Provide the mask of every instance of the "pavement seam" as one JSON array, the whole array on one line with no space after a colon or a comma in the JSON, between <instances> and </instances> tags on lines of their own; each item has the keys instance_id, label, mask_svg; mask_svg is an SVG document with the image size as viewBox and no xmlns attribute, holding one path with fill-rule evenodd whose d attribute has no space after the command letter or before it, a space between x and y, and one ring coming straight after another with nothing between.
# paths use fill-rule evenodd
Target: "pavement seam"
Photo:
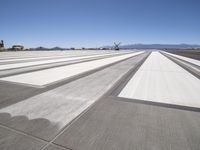
<instances>
[{"instance_id":1,"label":"pavement seam","mask_svg":"<svg viewBox=\"0 0 200 150\"><path fill-rule=\"evenodd\" d=\"M15 73L12 73L4 75L0 75L1 78L17 75L21 74L28 73L36 71L42 71L40 70L50 69L58 67L66 66L75 64L87 62L97 60L113 57L122 55L129 54L129 53L120 54L122 53L118 54L106 56L102 56L89 58L80 59L76 60L63 61L51 63L42 64L38 65L35 65L23 67L8 69L0 70L3 71L8 71L12 70L27 69L33 67L38 67L43 66L43 68L38 68L38 69L36 68L31 70L27 70ZM54 66L47 66L47 65L51 65L54 64ZM45 67L46 64L47 67Z\"/></svg>"},{"instance_id":2,"label":"pavement seam","mask_svg":"<svg viewBox=\"0 0 200 150\"><path fill-rule=\"evenodd\" d=\"M112 100L123 102L132 103L145 105L149 105L153 106L166 108L173 109L181 110L186 111L200 112L200 108L198 107L193 107L182 105L178 105L174 104L166 103L159 102L146 100L138 99L134 99L121 97L109 96L108 98Z\"/></svg>"},{"instance_id":3,"label":"pavement seam","mask_svg":"<svg viewBox=\"0 0 200 150\"><path fill-rule=\"evenodd\" d=\"M60 148L67 150L72 150L74 149L64 147L61 145L53 143L49 144L52 145L53 145Z\"/></svg>"},{"instance_id":4,"label":"pavement seam","mask_svg":"<svg viewBox=\"0 0 200 150\"><path fill-rule=\"evenodd\" d=\"M0 127L15 133L18 134L22 135L31 139L33 139L40 142L48 144L46 143L48 143L50 142L45 140L34 136L21 131L15 129L10 127L8 127L4 125L0 124ZM72 149L64 147L60 145L53 143L52 143L47 146L51 145L55 145L57 147L67 150L72 150Z\"/></svg>"},{"instance_id":5,"label":"pavement seam","mask_svg":"<svg viewBox=\"0 0 200 150\"><path fill-rule=\"evenodd\" d=\"M128 72L127 73L123 78L119 84L119 85L114 88L113 89L113 90L110 95L114 96L118 96L118 95L123 89L129 81L135 74L140 68L150 55L151 53L151 51L147 53L147 57L146 55L142 60L140 60L139 64L138 62L134 68L133 68Z\"/></svg>"},{"instance_id":6,"label":"pavement seam","mask_svg":"<svg viewBox=\"0 0 200 150\"><path fill-rule=\"evenodd\" d=\"M128 73L129 75L129 71L128 71L117 81L115 81L117 82L113 84L113 86L112 85L108 91L107 91L99 98L91 105L80 114L64 127L60 131L48 144L41 149L42 150L46 150L44 149L48 147L48 146L52 144L56 144L57 146L57 144L53 142L63 133L77 120L81 117L87 112L100 100L104 97L108 96L113 90L113 88L114 88L120 84L122 79L123 81L124 79L124 78ZM133 57L123 60L124 61L132 58L135 57L134 55ZM145 54L145 52L141 54L138 54L140 55ZM69 148L65 147L68 149L71 149ZM137 54L136 57L137 56L138 56ZM120 62L122 62L121 60Z\"/></svg>"},{"instance_id":7,"label":"pavement seam","mask_svg":"<svg viewBox=\"0 0 200 150\"><path fill-rule=\"evenodd\" d=\"M34 136L26 133L22 131L14 129L15 128L8 127L2 124L0 124L0 128L1 127L8 130L18 134L23 135L30 138L41 142L47 143L49 142L45 140Z\"/></svg>"},{"instance_id":8,"label":"pavement seam","mask_svg":"<svg viewBox=\"0 0 200 150\"><path fill-rule=\"evenodd\" d=\"M70 56L68 55L69 56L58 55L58 58L57 56L55 57L56 56L48 57L44 58L46 59L31 60L27 60L26 58L19 58L22 59L26 59L24 62L24 60L20 60L16 61L18 60L14 61L11 61L11 63L4 62L0 62L0 65L11 64L15 64L16 62L20 63L27 62L42 61L48 60L61 59L67 58L80 57L93 56L98 55L100 54L94 54L90 55L86 54L88 55L77 55L79 56L75 55ZM33 58L39 58L36 56L34 57L30 57ZM6 60L11 60L9 58L7 59L3 59ZM112 53L105 53L108 54L114 54ZM120 53L113 53L116 54L122 54ZM2 60L1 58L0 61Z\"/></svg>"},{"instance_id":9,"label":"pavement seam","mask_svg":"<svg viewBox=\"0 0 200 150\"><path fill-rule=\"evenodd\" d=\"M109 90L107 91L99 98L97 100L95 103L90 106L75 118L61 130L60 131L51 141L49 141L36 137L32 135L28 134L25 132L15 129L11 128L13 127L8 127L2 124L0 124L0 128L1 127L8 130L18 134L23 135L29 137L38 141L44 142L45 144L45 146L40 150L43 150L47 148L48 146L52 145L56 145L69 150L73 150L72 149L65 147L59 145L55 143L53 143L57 138L59 136L64 132L77 120L83 115L96 104L96 102L97 102L101 99L103 99L101 98L106 96L104 95L108 95L108 92L109 94L112 89L113 91L113 88L114 87L119 84L119 83L123 78L129 71L125 73L121 78L116 81L117 82L112 85L114 86L111 86ZM101 70L110 66L112 66L121 62L138 56L144 54L143 52L142 54L141 54L134 56L128 58L114 63L113 64L103 68ZM95 70L94 74L96 72Z\"/></svg>"},{"instance_id":10,"label":"pavement seam","mask_svg":"<svg viewBox=\"0 0 200 150\"><path fill-rule=\"evenodd\" d=\"M141 54L137 54L133 56L126 58L122 60L120 60L116 62L111 63L97 68L95 68L91 70L89 70L85 72L83 72L79 74L69 77L53 82L43 85L36 85L25 83L21 83L9 81L6 81L5 82L13 84L27 86L29 87L42 88L53 86L59 85L60 83L65 82L64 84L65 84L78 79L89 75L94 73L98 71L100 71L106 68L119 63L123 61L127 60L139 55L143 54L142 52ZM1 78L5 78L0 76L0 81L4 81L5 80L1 80ZM123 55L127 55L125 54L120 54L120 56ZM113 56L113 57L117 57L118 55L117 56ZM64 66L68 66L69 65L64 65ZM38 71L42 71L43 69L42 70L38 70ZM133 52L136 53L138 52ZM101 58L104 59L106 58ZM99 60L101 59L96 59ZM130 54L129 52L128 54ZM111 58L110 56L109 58ZM92 59L91 61L93 61ZM86 62L88 62L87 60ZM72 64L68 64L70 65ZM54 68L53 66L52 68ZM50 67L49 69L51 69ZM27 73L29 73L28 71ZM63 85L62 83L61 85Z\"/></svg>"},{"instance_id":11,"label":"pavement seam","mask_svg":"<svg viewBox=\"0 0 200 150\"><path fill-rule=\"evenodd\" d=\"M196 65L192 64L189 62L176 58L172 57L174 56L170 56L167 54L163 54L165 53L160 52L161 54L176 64L191 74L197 78L200 79L199 69L198 69L200 67L197 66ZM193 69L191 65L194 65L196 69ZM187 64L184 64L185 63ZM196 67L199 67L197 68Z\"/></svg>"}]
</instances>

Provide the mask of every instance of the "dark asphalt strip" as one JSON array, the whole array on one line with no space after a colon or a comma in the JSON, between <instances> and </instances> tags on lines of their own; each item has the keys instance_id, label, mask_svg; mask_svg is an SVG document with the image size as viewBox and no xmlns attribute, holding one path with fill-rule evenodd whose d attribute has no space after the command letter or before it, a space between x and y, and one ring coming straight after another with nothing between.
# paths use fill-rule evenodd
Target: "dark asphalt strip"
<instances>
[{"instance_id":1,"label":"dark asphalt strip","mask_svg":"<svg viewBox=\"0 0 200 150\"><path fill-rule=\"evenodd\" d=\"M192 107L179 105L164 103L152 101L149 101L137 99L132 99L119 97L115 97L111 96L110 98L112 98L118 101L133 103L142 104L156 106L168 108L177 109L189 111L200 112L200 108L196 107Z\"/></svg>"},{"instance_id":2,"label":"dark asphalt strip","mask_svg":"<svg viewBox=\"0 0 200 150\"><path fill-rule=\"evenodd\" d=\"M57 56L53 57L55 56L48 56L45 58L39 58L37 59L37 57L23 58L14 58L17 59L28 59L26 60L16 60L5 62L0 62L0 65L14 64L17 63L32 62L39 61L52 60L57 59L57 60L65 58L70 58L79 57L94 56L95 58L95 55L101 55L99 54L95 54L87 55L89 54L84 55L85 54L81 55L76 55L68 56L70 55L63 56L65 55L61 56L62 55ZM36 59L32 59L32 58L36 58ZM13 59L9 59L7 60L11 60ZM108 54L110 53L105 53Z\"/></svg>"},{"instance_id":3,"label":"dark asphalt strip","mask_svg":"<svg viewBox=\"0 0 200 150\"><path fill-rule=\"evenodd\" d=\"M200 75L200 67L195 65L183 60L177 58L161 52L162 56L163 55L178 65L183 68L190 73L199 79L200 79ZM191 67L189 67L191 65L196 68L197 68L197 69L197 70L194 69ZM188 63L190 65L188 66L187 66L184 64L185 63ZM180 62L182 61L183 62L185 62L183 63ZM197 71L198 69L199 70L199 71Z\"/></svg>"},{"instance_id":4,"label":"dark asphalt strip","mask_svg":"<svg viewBox=\"0 0 200 150\"><path fill-rule=\"evenodd\" d=\"M98 101L95 105L79 118L64 131L53 143L60 145L67 148L79 150L131 150L135 149L140 150L146 150L150 149L161 150L167 150L171 149L175 150L197 150L199 147L199 140L200 134L199 130L200 124L200 113L191 111L187 111L162 107L155 106L138 103L130 103L116 100L116 97L104 97Z\"/></svg>"},{"instance_id":5,"label":"dark asphalt strip","mask_svg":"<svg viewBox=\"0 0 200 150\"><path fill-rule=\"evenodd\" d=\"M86 72L85 73L74 76L72 78L68 78L66 79L50 85L46 87L42 88L36 88L19 84L14 84L10 82L4 82L0 81L0 108L2 108L26 99L47 91L54 89L58 87L66 84L89 75L101 70L102 70L113 65L120 63L120 62L128 60L141 55L147 55L143 53L124 60L123 60L110 64L97 69Z\"/></svg>"},{"instance_id":6,"label":"dark asphalt strip","mask_svg":"<svg viewBox=\"0 0 200 150\"><path fill-rule=\"evenodd\" d=\"M126 85L129 81L139 69L149 56L151 53L151 51L148 51L147 54L147 56L142 59L143 60L139 62L136 66L136 67L133 68L126 74L127 75L122 78L124 79L121 79L119 85L114 87L112 92L109 94L112 96L118 96L121 91Z\"/></svg>"},{"instance_id":7,"label":"dark asphalt strip","mask_svg":"<svg viewBox=\"0 0 200 150\"><path fill-rule=\"evenodd\" d=\"M105 56L101 56L92 58L88 58L76 60L66 61L50 63L46 64L34 65L25 67L15 68L11 69L1 70L0 77L3 78L1 77L6 77L14 75L22 74L23 73L27 73L35 71L39 71L41 70L54 68L59 67L70 65L76 64L79 63L87 62L96 60L108 58L118 56L123 55L125 54L114 54L116 55Z\"/></svg>"}]
</instances>

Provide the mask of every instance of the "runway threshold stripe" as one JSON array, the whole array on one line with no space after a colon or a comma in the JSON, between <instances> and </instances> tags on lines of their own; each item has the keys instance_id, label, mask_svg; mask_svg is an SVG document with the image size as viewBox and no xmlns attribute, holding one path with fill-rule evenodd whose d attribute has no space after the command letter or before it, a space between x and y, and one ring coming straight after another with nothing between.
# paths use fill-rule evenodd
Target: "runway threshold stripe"
<instances>
[{"instance_id":1,"label":"runway threshold stripe","mask_svg":"<svg viewBox=\"0 0 200 150\"><path fill-rule=\"evenodd\" d=\"M100 55L96 55L82 56L73 57L61 58L57 58L49 60L34 61L32 62L25 62L14 64L0 65L0 70L16 69L17 68L27 67L37 65L39 65L53 63L61 62L66 61L76 60L81 59L93 58L95 57L106 56L115 55L113 54L104 54ZM53 58L55 57L50 57Z\"/></svg>"},{"instance_id":2,"label":"runway threshold stripe","mask_svg":"<svg viewBox=\"0 0 200 150\"><path fill-rule=\"evenodd\" d=\"M175 57L186 61L196 65L199 66L200 66L200 61L198 60L197 60L190 58L178 55L166 52L163 51L163 53L165 53Z\"/></svg>"},{"instance_id":3,"label":"runway threshold stripe","mask_svg":"<svg viewBox=\"0 0 200 150\"><path fill-rule=\"evenodd\" d=\"M42 61L54 59L60 59L64 58L77 57L85 56L94 55L99 55L102 53L97 53L81 54L70 54L67 53L62 55L43 56L44 57L40 56L42 57L35 56L27 58L23 58L11 59L2 60L2 62L0 59L0 65L6 65L20 63L29 62L38 61ZM109 53L103 53L106 54L112 54L111 52Z\"/></svg>"},{"instance_id":4,"label":"runway threshold stripe","mask_svg":"<svg viewBox=\"0 0 200 150\"><path fill-rule=\"evenodd\" d=\"M134 53L121 55L103 59L92 61L81 63L71 65L60 67L48 69L45 70L28 73L1 78L0 80L24 84L28 84L34 86L45 86L45 85L60 81L61 80L66 79L85 72L90 71L107 65L126 59L143 53L145 52L136 52Z\"/></svg>"},{"instance_id":5,"label":"runway threshold stripe","mask_svg":"<svg viewBox=\"0 0 200 150\"><path fill-rule=\"evenodd\" d=\"M118 96L131 99L139 99L149 101L165 103L193 107L200 107L200 80L175 63L170 60L158 52L152 52L152 53L136 73L127 84Z\"/></svg>"},{"instance_id":6,"label":"runway threshold stripe","mask_svg":"<svg viewBox=\"0 0 200 150\"><path fill-rule=\"evenodd\" d=\"M64 58L73 57L88 56L88 54L86 53L82 53L78 54L74 53L70 54L71 53L64 53L61 55L62 54L58 55L44 56L35 56L25 57L19 58L21 57L14 57L16 58L9 57L5 59L0 59L0 64L12 63L16 63L20 62L19 63L23 61L35 61L39 60L39 61L43 59L46 60L54 58ZM90 53L90 55L98 55L101 53ZM111 54L116 52L108 52L106 53L102 53L105 54Z\"/></svg>"},{"instance_id":7,"label":"runway threshold stripe","mask_svg":"<svg viewBox=\"0 0 200 150\"><path fill-rule=\"evenodd\" d=\"M6 63L18 61L26 61L31 60L29 61L34 60L46 59L53 58L60 58L65 57L63 55L59 55L57 56L47 56L39 57L35 56L31 57L30 55L30 57L20 58L9 58L1 60L0 59L0 63ZM66 55L66 57L71 57L68 55Z\"/></svg>"}]
</instances>

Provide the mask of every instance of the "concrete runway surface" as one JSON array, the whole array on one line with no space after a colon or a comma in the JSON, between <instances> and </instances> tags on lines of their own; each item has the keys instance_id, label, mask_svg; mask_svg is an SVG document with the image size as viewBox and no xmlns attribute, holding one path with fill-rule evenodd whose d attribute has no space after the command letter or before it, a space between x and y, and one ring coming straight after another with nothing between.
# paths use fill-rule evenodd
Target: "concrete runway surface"
<instances>
[{"instance_id":1,"label":"concrete runway surface","mask_svg":"<svg viewBox=\"0 0 200 150\"><path fill-rule=\"evenodd\" d=\"M0 57L0 69L1 67L0 75L4 75L0 79L0 150L134 150L199 150L200 146L200 83L197 65L193 66L191 60L177 56L169 57L168 53L159 52L158 50L149 51L144 50L100 51L86 51L78 51L58 52L54 51L48 52L4 52ZM190 71L196 67L197 73Z\"/></svg>"},{"instance_id":2,"label":"concrete runway surface","mask_svg":"<svg viewBox=\"0 0 200 150\"><path fill-rule=\"evenodd\" d=\"M82 56L72 57L62 58L64 57L58 58L56 56L56 58L52 56L53 57L48 57L48 60L40 60L28 62L17 62L19 63L15 62L14 64L8 64L0 65L0 70L12 69L17 68L26 67L30 66L39 65L53 63L61 62L65 61L69 61L81 59L92 58L96 57L105 56L114 55L113 53L111 54L106 54L96 55ZM28 59L23 59L23 61L26 60Z\"/></svg>"},{"instance_id":3,"label":"concrete runway surface","mask_svg":"<svg viewBox=\"0 0 200 150\"><path fill-rule=\"evenodd\" d=\"M194 107L200 107L200 80L179 66L158 52L153 52L133 77L125 87L119 95L121 97L151 101L161 102L166 103L189 106Z\"/></svg>"},{"instance_id":4,"label":"concrete runway surface","mask_svg":"<svg viewBox=\"0 0 200 150\"><path fill-rule=\"evenodd\" d=\"M134 53L123 55L97 60L81 63L65 66L49 69L44 70L40 71L34 72L18 75L2 78L0 80L14 82L36 86L44 86L51 83L71 77L78 74L92 70L96 68L102 67L106 65L132 57L139 54L144 53L142 52L136 52L138 53Z\"/></svg>"},{"instance_id":5,"label":"concrete runway surface","mask_svg":"<svg viewBox=\"0 0 200 150\"><path fill-rule=\"evenodd\" d=\"M170 53L164 52L165 53L166 53L177 58L181 59L196 65L199 66L200 66L200 61L198 60L197 60L190 58L178 55Z\"/></svg>"}]
</instances>

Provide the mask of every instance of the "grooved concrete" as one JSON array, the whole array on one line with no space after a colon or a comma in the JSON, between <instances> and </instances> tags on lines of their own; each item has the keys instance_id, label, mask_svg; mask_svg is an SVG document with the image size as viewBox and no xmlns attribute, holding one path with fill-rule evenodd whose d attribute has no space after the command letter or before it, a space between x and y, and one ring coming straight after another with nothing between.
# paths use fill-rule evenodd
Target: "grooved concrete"
<instances>
[{"instance_id":1,"label":"grooved concrete","mask_svg":"<svg viewBox=\"0 0 200 150\"><path fill-rule=\"evenodd\" d=\"M27 67L32 66L45 64L54 63L62 62L66 61L70 61L82 59L92 58L96 57L105 56L111 56L111 55L113 56L114 54L100 54L102 55L97 55L81 56L73 57L61 58L49 57L52 59L44 60L40 60L28 62L23 62L11 64L0 65L0 70L14 69L23 67Z\"/></svg>"},{"instance_id":2,"label":"grooved concrete","mask_svg":"<svg viewBox=\"0 0 200 150\"><path fill-rule=\"evenodd\" d=\"M35 86L42 86L68 78L85 72L111 64L134 56L142 53L144 52L135 52L137 53L125 54L120 56L116 56L109 58L87 62L76 64L60 67L49 69L39 71L28 73L1 78L0 80L4 81L8 81L18 83L27 84Z\"/></svg>"},{"instance_id":3,"label":"grooved concrete","mask_svg":"<svg viewBox=\"0 0 200 150\"><path fill-rule=\"evenodd\" d=\"M128 71L134 67L148 55L144 53L109 67L85 77L79 79L62 86L32 97L25 100L9 106L5 107L0 110L0 122L4 125L27 133L40 138L47 140L51 140L55 135L59 133L63 127L64 127L75 118L79 115L90 106L112 87L115 83L125 75Z\"/></svg>"},{"instance_id":4,"label":"grooved concrete","mask_svg":"<svg viewBox=\"0 0 200 150\"><path fill-rule=\"evenodd\" d=\"M161 51L162 54L176 63L185 69L193 74L199 78L200 78L200 66L195 65L189 62L178 58L170 55L166 53L162 53Z\"/></svg>"},{"instance_id":5,"label":"grooved concrete","mask_svg":"<svg viewBox=\"0 0 200 150\"><path fill-rule=\"evenodd\" d=\"M144 53L98 70L94 70L86 74L82 74L77 78L75 77L71 80L65 80L56 84L53 84L44 88L35 88L9 82L0 82L0 150L199 150L200 144L200 108L162 103L164 99L159 99L160 103L155 98L151 101L147 101L139 99L131 99L116 97L112 95L117 95L126 84L132 76L136 72L140 65L148 55L148 53ZM175 63L171 62L172 66L168 65L169 60L163 56L166 60L159 62L155 59L156 65L160 65L167 64L156 72L165 71L168 73L165 69L176 72L182 67L173 67ZM4 54L10 56L13 54L24 58L28 53L17 53ZM169 76L165 76L168 85L176 85ZM30 52L30 55L37 55L41 53ZM44 52L44 55L51 56L49 52ZM169 90L173 90L174 86L169 86ZM181 80L183 72L179 72ZM181 98L178 104L183 103ZM193 84L187 83L193 87L194 88ZM96 50L94 53L100 54ZM189 91L186 89L184 94ZM84 51L82 54L88 54ZM189 82L190 78L185 80ZM153 90L149 87L148 90ZM59 54L53 52L52 54Z\"/></svg>"},{"instance_id":6,"label":"grooved concrete","mask_svg":"<svg viewBox=\"0 0 200 150\"><path fill-rule=\"evenodd\" d=\"M200 80L181 67L170 60L158 52L152 52L148 59L144 63L141 67L127 84L124 88L119 95L119 97L138 99L157 102L172 104L181 105L192 107L200 107Z\"/></svg>"},{"instance_id":7,"label":"grooved concrete","mask_svg":"<svg viewBox=\"0 0 200 150\"><path fill-rule=\"evenodd\" d=\"M114 96L109 98L104 98L102 99L86 113L69 127L64 133L57 138L54 142L65 147L67 147L73 150L198 150L200 146L200 130L200 113L198 112L187 111L181 110L136 103L132 102L127 102L115 100Z\"/></svg>"},{"instance_id":8,"label":"grooved concrete","mask_svg":"<svg viewBox=\"0 0 200 150\"><path fill-rule=\"evenodd\" d=\"M69 149L68 149L56 146L57 145L51 145L44 149L45 150L71 150Z\"/></svg>"},{"instance_id":9,"label":"grooved concrete","mask_svg":"<svg viewBox=\"0 0 200 150\"><path fill-rule=\"evenodd\" d=\"M25 67L17 68L5 70L0 71L0 77L5 77L18 74L26 73L36 71L52 68L64 66L73 64L78 63L90 61L94 60L101 59L108 57L116 56L119 55L123 55L123 53L118 53L116 54L108 55L104 56L94 57L81 59L77 59L73 60L57 62L53 63L43 64L33 66L29 66Z\"/></svg>"},{"instance_id":10,"label":"grooved concrete","mask_svg":"<svg viewBox=\"0 0 200 150\"><path fill-rule=\"evenodd\" d=\"M46 143L39 141L36 140L26 136L10 131L4 128L0 127L0 150L40 150Z\"/></svg>"},{"instance_id":11,"label":"grooved concrete","mask_svg":"<svg viewBox=\"0 0 200 150\"><path fill-rule=\"evenodd\" d=\"M164 51L162 52L175 57L186 61L196 65L199 66L200 66L200 61L195 59L190 58L178 55L166 52L165 53Z\"/></svg>"}]
</instances>

